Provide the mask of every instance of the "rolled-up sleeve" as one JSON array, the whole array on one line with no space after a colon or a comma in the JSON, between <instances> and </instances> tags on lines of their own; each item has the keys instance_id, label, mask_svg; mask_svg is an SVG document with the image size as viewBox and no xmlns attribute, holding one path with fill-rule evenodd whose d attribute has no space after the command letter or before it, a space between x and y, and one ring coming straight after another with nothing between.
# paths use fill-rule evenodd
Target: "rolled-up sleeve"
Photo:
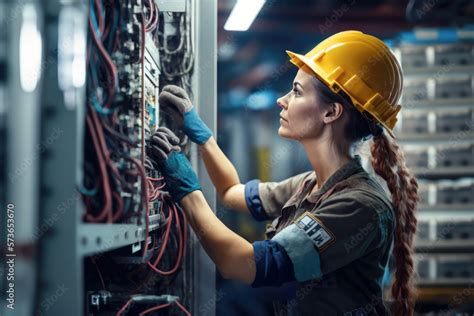
<instances>
[{"instance_id":1,"label":"rolled-up sleeve","mask_svg":"<svg viewBox=\"0 0 474 316\"><path fill-rule=\"evenodd\" d=\"M320 262L320 258L319 253L314 246L312 240L308 236L303 229L294 224L291 224L276 235L271 239L276 242L284 248L293 265L294 272L294 276L297 281L302 282L321 277Z\"/></svg>"},{"instance_id":2,"label":"rolled-up sleeve","mask_svg":"<svg viewBox=\"0 0 474 316\"><path fill-rule=\"evenodd\" d=\"M302 184L314 171L309 171L278 182L261 182L258 180L252 180L246 183L245 188L245 198L248 209L255 219L261 221L273 219L281 215L281 210L288 200L295 194Z\"/></svg>"},{"instance_id":3,"label":"rolled-up sleeve","mask_svg":"<svg viewBox=\"0 0 474 316\"><path fill-rule=\"evenodd\" d=\"M256 276L254 282L252 283L252 287L270 286L279 286L285 283L295 280L294 274L293 265L284 248L276 242L272 240L266 240L262 241L257 241L253 243L254 255L256 270Z\"/></svg>"},{"instance_id":4,"label":"rolled-up sleeve","mask_svg":"<svg viewBox=\"0 0 474 316\"><path fill-rule=\"evenodd\" d=\"M250 181L246 183L245 188L245 199L247 207L254 218L258 221L263 221L271 219L267 214L263 208L263 207L259 192L259 185L260 181L257 179Z\"/></svg>"}]
</instances>

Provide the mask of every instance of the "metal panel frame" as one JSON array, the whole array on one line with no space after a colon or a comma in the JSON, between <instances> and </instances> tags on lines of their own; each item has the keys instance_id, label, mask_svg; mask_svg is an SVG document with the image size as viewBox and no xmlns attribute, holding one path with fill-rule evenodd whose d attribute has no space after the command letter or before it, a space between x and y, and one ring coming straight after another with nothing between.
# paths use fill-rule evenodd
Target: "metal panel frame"
<instances>
[{"instance_id":1,"label":"metal panel frame","mask_svg":"<svg viewBox=\"0 0 474 316\"><path fill-rule=\"evenodd\" d=\"M13 310L7 308L3 288L1 296L3 303L0 308L0 315L29 315L33 312L34 304L31 300L31 296L37 295L37 290L30 284L35 282L38 273L34 256L28 256L21 252L21 248L26 249L34 245L38 223L38 201L39 193L37 184L39 180L39 157L42 147L37 147L42 144L39 135L40 123L38 119L40 104L41 79L37 84L36 88L30 92L24 91L21 86L20 69L20 34L23 21L23 11L28 4L35 7L39 31L43 31L41 14L37 1L25 1L17 2L11 1L2 4L2 9L11 14L3 16L2 25L6 27L5 59L7 63L7 80L5 90L7 102L5 106L7 140L6 149L6 203L11 203L15 205L14 257L15 280L13 281L15 292L15 302ZM6 215L2 213L0 221L3 225L0 229L2 240L6 240ZM2 261L1 280L0 285L6 280L6 265ZM4 242L1 246L7 246Z\"/></svg>"},{"instance_id":2,"label":"metal panel frame","mask_svg":"<svg viewBox=\"0 0 474 316\"><path fill-rule=\"evenodd\" d=\"M193 79L193 84L194 98L198 107L198 111L203 120L209 127L215 136L217 135L217 18L217 0L195 0L194 20L195 34L195 61ZM215 265L200 244L195 234L192 234L192 242L196 246L193 252L193 260L195 264L193 276L193 287L194 301L193 305L195 314L215 316L216 293L215 280ZM211 209L216 210L216 191L207 173L203 162L200 160L198 166L198 175L201 181L201 185L203 189L203 193Z\"/></svg>"},{"instance_id":3,"label":"metal panel frame","mask_svg":"<svg viewBox=\"0 0 474 316\"><path fill-rule=\"evenodd\" d=\"M41 106L41 129L40 136L41 140L45 140L54 128L60 129L62 134L40 158L40 217L42 221L53 220L51 227L40 239L39 250L38 296L36 304L37 312L50 315L83 315L83 273L82 258L79 254L78 247L78 231L83 211L83 206L76 186L81 173L82 143L82 133L84 121L84 100L76 99L75 108L65 105L63 92L59 89L58 70L58 52L64 48L59 47L58 38L59 15L63 6L58 2L44 0L43 5L45 17L45 32L43 38L45 58L48 62L48 66L44 67ZM82 1L71 1L65 5L76 6L83 9L84 14L82 18L87 19L87 11ZM85 96L85 87L77 90L78 95Z\"/></svg>"}]
</instances>

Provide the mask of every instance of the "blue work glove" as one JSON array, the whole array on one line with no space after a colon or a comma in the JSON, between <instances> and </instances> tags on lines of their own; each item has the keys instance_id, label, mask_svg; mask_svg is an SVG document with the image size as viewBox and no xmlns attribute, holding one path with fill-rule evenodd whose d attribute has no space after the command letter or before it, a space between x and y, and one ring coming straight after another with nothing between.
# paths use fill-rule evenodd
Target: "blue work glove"
<instances>
[{"instance_id":1,"label":"blue work glove","mask_svg":"<svg viewBox=\"0 0 474 316\"><path fill-rule=\"evenodd\" d=\"M158 100L163 110L171 114L180 125L182 125L184 133L194 142L201 145L207 142L207 141L212 135L211 131L198 115L186 91L178 86L172 85L168 85L163 88Z\"/></svg>"},{"instance_id":2,"label":"blue work glove","mask_svg":"<svg viewBox=\"0 0 474 316\"><path fill-rule=\"evenodd\" d=\"M186 157L175 144L179 143L179 139L173 132L166 128L160 126L151 138L151 144L147 149L147 153L155 165L159 166L163 175L165 178L168 191L174 199L178 202L188 194L201 188L199 181L189 161Z\"/></svg>"}]
</instances>

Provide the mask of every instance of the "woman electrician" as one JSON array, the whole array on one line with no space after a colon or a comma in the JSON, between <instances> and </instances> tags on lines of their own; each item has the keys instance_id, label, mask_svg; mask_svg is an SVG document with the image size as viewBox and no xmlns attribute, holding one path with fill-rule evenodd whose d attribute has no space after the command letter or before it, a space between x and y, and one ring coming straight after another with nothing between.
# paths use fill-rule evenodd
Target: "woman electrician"
<instances>
[{"instance_id":1,"label":"woman electrician","mask_svg":"<svg viewBox=\"0 0 474 316\"><path fill-rule=\"evenodd\" d=\"M288 52L292 63L299 68L290 92L276 101L281 109L279 135L301 143L314 170L290 178L280 182L262 182L254 180L242 185L235 168L219 148L209 129L199 117L185 91L177 86L165 86L159 98L161 106L179 113L184 133L197 144L209 175L223 204L243 212L249 212L257 220L274 220L266 232L267 239L250 243L226 227L213 213L200 190L199 182L186 157L174 148L173 135L157 134L152 138L151 156L162 168L171 194L181 205L193 229L223 277L242 281L255 287L266 286L279 286L292 281L295 285L295 292L287 301L274 303L276 314L317 315L384 315L390 312L383 302L382 279L391 253L395 262L394 279L391 290L393 298L390 308L394 315L413 315L414 294L411 283L413 271L412 244L416 226L415 210L418 199L418 183L406 168L403 153L395 142L392 130L396 123L403 78L399 64L387 46L377 38L357 31L345 31L334 35L321 42L305 55ZM374 176L367 173L361 165L360 156L353 154L355 146L371 139L371 163L375 172L387 183L391 198L385 192Z\"/></svg>"}]
</instances>

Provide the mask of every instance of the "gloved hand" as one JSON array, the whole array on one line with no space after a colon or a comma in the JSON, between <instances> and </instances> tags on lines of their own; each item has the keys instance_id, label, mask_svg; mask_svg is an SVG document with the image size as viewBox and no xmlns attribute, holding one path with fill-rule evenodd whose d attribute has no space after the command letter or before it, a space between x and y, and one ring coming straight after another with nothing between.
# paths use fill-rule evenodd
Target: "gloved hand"
<instances>
[{"instance_id":1,"label":"gloved hand","mask_svg":"<svg viewBox=\"0 0 474 316\"><path fill-rule=\"evenodd\" d=\"M161 167L162 163L167 159L168 154L172 151L178 152L182 150L179 146L180 140L172 131L165 127L158 127L154 134L152 135L151 139L150 144L147 149L147 153L154 159L152 161L157 165Z\"/></svg>"},{"instance_id":2,"label":"gloved hand","mask_svg":"<svg viewBox=\"0 0 474 316\"><path fill-rule=\"evenodd\" d=\"M147 150L147 152L154 162L161 167L161 172L165 178L168 191L174 199L178 202L188 194L194 191L201 189L198 179L189 161L177 145L179 143L179 139L173 132L166 128L160 126L151 139L151 145Z\"/></svg>"},{"instance_id":3,"label":"gloved hand","mask_svg":"<svg viewBox=\"0 0 474 316\"><path fill-rule=\"evenodd\" d=\"M168 85L163 88L158 100L162 108L173 116L177 121L182 123L184 133L194 142L201 145L205 143L212 135L211 131L201 119L195 109L188 95L184 89L174 85Z\"/></svg>"}]
</instances>

